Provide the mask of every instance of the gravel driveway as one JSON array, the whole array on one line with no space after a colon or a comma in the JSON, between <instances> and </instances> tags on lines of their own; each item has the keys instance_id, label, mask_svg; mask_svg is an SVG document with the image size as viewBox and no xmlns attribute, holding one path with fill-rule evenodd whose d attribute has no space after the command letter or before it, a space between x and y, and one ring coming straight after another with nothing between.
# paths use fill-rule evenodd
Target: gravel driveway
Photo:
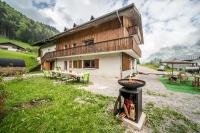
<instances>
[{"instance_id":1,"label":"gravel driveway","mask_svg":"<svg viewBox=\"0 0 200 133\"><path fill-rule=\"evenodd\" d=\"M200 124L200 114L199 116L200 110L200 95L196 94L181 93L168 90L165 87L159 80L159 75L156 75L164 72L158 72L158 71L147 68L146 67L138 66L138 68L139 72L148 73L150 74L146 75L142 74L137 75L137 78L146 81L146 85L143 88L143 105L148 102L153 102L158 106L168 106L177 111L180 112L193 121ZM114 78L98 77L91 77L91 81L94 83L88 87L82 89L84 89L90 91L94 93L103 95L108 96L117 97L119 88L121 87L117 82L118 79ZM150 95L152 94L146 93L148 92L156 92L156 94L160 94L160 96Z\"/></svg>"}]
</instances>

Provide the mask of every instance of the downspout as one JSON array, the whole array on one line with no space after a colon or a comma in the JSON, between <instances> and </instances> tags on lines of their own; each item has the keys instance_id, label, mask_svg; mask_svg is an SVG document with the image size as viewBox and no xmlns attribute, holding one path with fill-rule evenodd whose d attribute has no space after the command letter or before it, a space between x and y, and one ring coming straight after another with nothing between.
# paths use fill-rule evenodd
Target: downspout
<instances>
[{"instance_id":1,"label":"downspout","mask_svg":"<svg viewBox=\"0 0 200 133\"><path fill-rule=\"evenodd\" d=\"M122 28L123 26L121 20L119 16L118 10L117 9L116 13L121 26Z\"/></svg>"},{"instance_id":2,"label":"downspout","mask_svg":"<svg viewBox=\"0 0 200 133\"><path fill-rule=\"evenodd\" d=\"M122 70L122 52L120 55L120 77L121 79L123 75ZM121 27L123 27L121 20L119 16L118 10L117 9L116 14L120 23ZM125 32L124 30L124 34L125 36Z\"/></svg>"}]
</instances>

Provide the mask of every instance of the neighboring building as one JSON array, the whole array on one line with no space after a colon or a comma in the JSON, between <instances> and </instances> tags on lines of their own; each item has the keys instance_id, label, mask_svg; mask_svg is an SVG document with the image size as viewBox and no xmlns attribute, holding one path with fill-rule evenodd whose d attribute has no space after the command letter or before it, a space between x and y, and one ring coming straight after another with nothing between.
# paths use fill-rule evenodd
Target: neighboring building
<instances>
[{"instance_id":1,"label":"neighboring building","mask_svg":"<svg viewBox=\"0 0 200 133\"><path fill-rule=\"evenodd\" d=\"M189 55L181 57L180 58L179 56L180 60L187 61L195 63L197 63L198 66L200 66L200 54L196 55Z\"/></svg>"},{"instance_id":2,"label":"neighboring building","mask_svg":"<svg viewBox=\"0 0 200 133\"><path fill-rule=\"evenodd\" d=\"M11 51L22 52L26 52L26 48L25 50L24 48L17 45L13 43L9 42L2 42L4 43L0 43L0 49L2 49Z\"/></svg>"},{"instance_id":3,"label":"neighboring building","mask_svg":"<svg viewBox=\"0 0 200 133\"><path fill-rule=\"evenodd\" d=\"M54 69L55 67L59 67L63 70L70 70L78 72L88 71L92 75L116 77L120 78L129 75L134 72L137 72L137 59L141 57L141 51L138 44L143 44L143 32L142 28L141 15L133 4L132 4L115 11L97 18L91 20L81 25L74 25L74 28L65 31L52 37L40 42L36 43L35 46L40 46L39 51L39 55L41 58L41 63L42 69Z\"/></svg>"},{"instance_id":4,"label":"neighboring building","mask_svg":"<svg viewBox=\"0 0 200 133\"><path fill-rule=\"evenodd\" d=\"M192 63L194 64L174 64L174 66L173 67L177 69L188 67L196 66L200 66L200 54L198 55L190 55L180 56L168 58L170 59L168 60L172 59L176 59L182 61L187 61ZM171 68L173 66L169 65L167 65Z\"/></svg>"}]
</instances>

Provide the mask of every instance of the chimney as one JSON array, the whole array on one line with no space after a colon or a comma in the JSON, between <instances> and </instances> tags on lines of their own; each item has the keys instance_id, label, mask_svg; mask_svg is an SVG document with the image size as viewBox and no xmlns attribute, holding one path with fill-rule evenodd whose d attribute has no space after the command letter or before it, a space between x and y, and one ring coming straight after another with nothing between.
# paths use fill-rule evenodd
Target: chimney
<instances>
[{"instance_id":1,"label":"chimney","mask_svg":"<svg viewBox=\"0 0 200 133\"><path fill-rule=\"evenodd\" d=\"M74 22L73 27L76 27L78 25L75 23Z\"/></svg>"},{"instance_id":2,"label":"chimney","mask_svg":"<svg viewBox=\"0 0 200 133\"><path fill-rule=\"evenodd\" d=\"M91 15L90 21L94 19L95 19L93 15Z\"/></svg>"},{"instance_id":3,"label":"chimney","mask_svg":"<svg viewBox=\"0 0 200 133\"><path fill-rule=\"evenodd\" d=\"M65 27L64 26L64 31L67 31L69 29Z\"/></svg>"}]
</instances>

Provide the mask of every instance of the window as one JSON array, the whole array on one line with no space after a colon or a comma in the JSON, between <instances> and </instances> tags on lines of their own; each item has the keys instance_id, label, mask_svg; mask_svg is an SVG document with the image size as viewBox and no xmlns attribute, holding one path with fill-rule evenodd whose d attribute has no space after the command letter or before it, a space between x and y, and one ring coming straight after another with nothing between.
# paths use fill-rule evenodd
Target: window
<instances>
[{"instance_id":1,"label":"window","mask_svg":"<svg viewBox=\"0 0 200 133\"><path fill-rule=\"evenodd\" d=\"M99 60L97 59L93 59L95 60L84 60L83 63L83 67L86 68L99 68Z\"/></svg>"},{"instance_id":2,"label":"window","mask_svg":"<svg viewBox=\"0 0 200 133\"><path fill-rule=\"evenodd\" d=\"M84 44L87 45L93 45L94 43L94 39L89 39L82 42L86 43Z\"/></svg>"},{"instance_id":3,"label":"window","mask_svg":"<svg viewBox=\"0 0 200 133\"><path fill-rule=\"evenodd\" d=\"M82 60L78 60L77 63L78 68L82 68Z\"/></svg>"}]
</instances>

